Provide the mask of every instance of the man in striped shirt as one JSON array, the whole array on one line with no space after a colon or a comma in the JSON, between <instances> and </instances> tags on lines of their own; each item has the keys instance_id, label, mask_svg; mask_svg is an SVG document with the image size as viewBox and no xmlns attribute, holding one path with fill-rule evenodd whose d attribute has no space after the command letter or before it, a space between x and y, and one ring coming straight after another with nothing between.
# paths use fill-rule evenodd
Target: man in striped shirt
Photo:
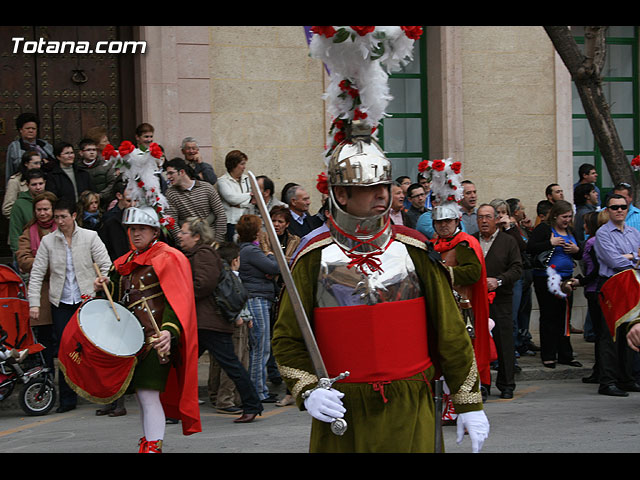
<instances>
[{"instance_id":1,"label":"man in striped shirt","mask_svg":"<svg viewBox=\"0 0 640 480\"><path fill-rule=\"evenodd\" d=\"M202 180L194 179L194 171L182 158L174 158L166 163L165 170L170 186L166 191L165 195L169 203L167 214L174 218L178 227L189 217L195 217L207 219L215 234L216 242L224 241L227 228L226 214L218 193L212 185ZM172 230L173 239L177 241L176 233L180 228Z\"/></svg>"}]
</instances>

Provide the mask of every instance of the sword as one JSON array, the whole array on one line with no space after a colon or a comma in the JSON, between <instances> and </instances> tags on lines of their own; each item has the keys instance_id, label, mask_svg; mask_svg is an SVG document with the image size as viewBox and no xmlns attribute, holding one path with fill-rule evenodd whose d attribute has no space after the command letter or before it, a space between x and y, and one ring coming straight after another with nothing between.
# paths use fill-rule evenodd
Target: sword
<instances>
[{"instance_id":1,"label":"sword","mask_svg":"<svg viewBox=\"0 0 640 480\"><path fill-rule=\"evenodd\" d=\"M330 389L333 383L348 376L350 372L345 372L334 378L330 378L314 336L308 319L285 257L281 248L273 248L275 257L278 263L281 275L290 298L293 309L307 349L319 381L317 388ZM264 222L267 235L273 247L279 247L279 241L269 213L256 178L251 171L247 171L255 200ZM331 431L337 435L342 435L348 427L345 420L337 417L331 423Z\"/></svg>"}]
</instances>

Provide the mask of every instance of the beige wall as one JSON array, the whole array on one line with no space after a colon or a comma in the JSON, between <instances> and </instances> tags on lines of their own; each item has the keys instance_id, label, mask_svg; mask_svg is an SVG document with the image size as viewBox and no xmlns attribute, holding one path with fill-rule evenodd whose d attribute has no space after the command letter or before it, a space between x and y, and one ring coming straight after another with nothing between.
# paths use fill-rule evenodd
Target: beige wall
<instances>
[{"instance_id":1,"label":"beige wall","mask_svg":"<svg viewBox=\"0 0 640 480\"><path fill-rule=\"evenodd\" d=\"M464 167L464 176L476 182L481 203L497 198L520 197L527 207L530 215L535 214L535 204L544 197L544 188L551 182L559 182L570 197L571 189L571 99L570 80L564 66L557 59L552 45L542 27L509 27L464 27L454 27L460 51L455 57L461 62L461 79Z\"/></svg>"},{"instance_id":2,"label":"beige wall","mask_svg":"<svg viewBox=\"0 0 640 480\"><path fill-rule=\"evenodd\" d=\"M169 158L180 154L179 145L183 137L194 136L199 141L204 158L212 165L219 176L225 173L224 157L230 150L239 149L249 156L248 168L258 175L265 174L274 180L278 192L287 181L294 181L307 187L312 196L314 210L320 206L320 195L315 188L315 178L324 168L323 153L326 129L322 96L324 89L323 66L310 58L302 26L181 26L140 27L140 38L148 41L149 47L139 66L140 90L139 120L151 122L156 129L156 140L164 146Z\"/></svg>"}]
</instances>

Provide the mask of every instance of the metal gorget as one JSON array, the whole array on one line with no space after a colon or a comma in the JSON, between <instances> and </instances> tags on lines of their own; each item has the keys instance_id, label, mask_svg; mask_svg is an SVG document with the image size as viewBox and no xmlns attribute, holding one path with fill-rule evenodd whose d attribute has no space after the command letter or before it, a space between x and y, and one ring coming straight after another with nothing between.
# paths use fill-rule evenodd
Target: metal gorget
<instances>
[{"instance_id":1,"label":"metal gorget","mask_svg":"<svg viewBox=\"0 0 640 480\"><path fill-rule=\"evenodd\" d=\"M374 305L380 303L414 299L422 295L415 267L405 245L398 241L392 240L386 249L376 257L379 262L379 269L371 270L366 264L362 266L363 273L357 268L353 266L353 258L348 256L340 246L334 243L322 250L320 271L318 280L317 299L318 308L327 307L365 305Z\"/></svg>"}]
</instances>

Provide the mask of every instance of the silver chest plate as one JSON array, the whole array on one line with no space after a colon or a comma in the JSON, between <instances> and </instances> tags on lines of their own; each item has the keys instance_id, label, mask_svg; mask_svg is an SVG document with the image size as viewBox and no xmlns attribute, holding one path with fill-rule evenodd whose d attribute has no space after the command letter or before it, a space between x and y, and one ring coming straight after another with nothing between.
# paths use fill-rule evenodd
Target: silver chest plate
<instances>
[{"instance_id":1,"label":"silver chest plate","mask_svg":"<svg viewBox=\"0 0 640 480\"><path fill-rule=\"evenodd\" d=\"M381 271L372 272L365 264L363 268L367 274L361 273L357 267L348 268L351 260L338 245L333 244L323 249L321 257L321 266L318 280L317 297L317 304L319 308L326 307L368 305L374 305L379 303L414 299L421 296L419 281L413 263L405 245L398 241L392 241L388 248L378 257L381 262Z\"/></svg>"}]
</instances>

